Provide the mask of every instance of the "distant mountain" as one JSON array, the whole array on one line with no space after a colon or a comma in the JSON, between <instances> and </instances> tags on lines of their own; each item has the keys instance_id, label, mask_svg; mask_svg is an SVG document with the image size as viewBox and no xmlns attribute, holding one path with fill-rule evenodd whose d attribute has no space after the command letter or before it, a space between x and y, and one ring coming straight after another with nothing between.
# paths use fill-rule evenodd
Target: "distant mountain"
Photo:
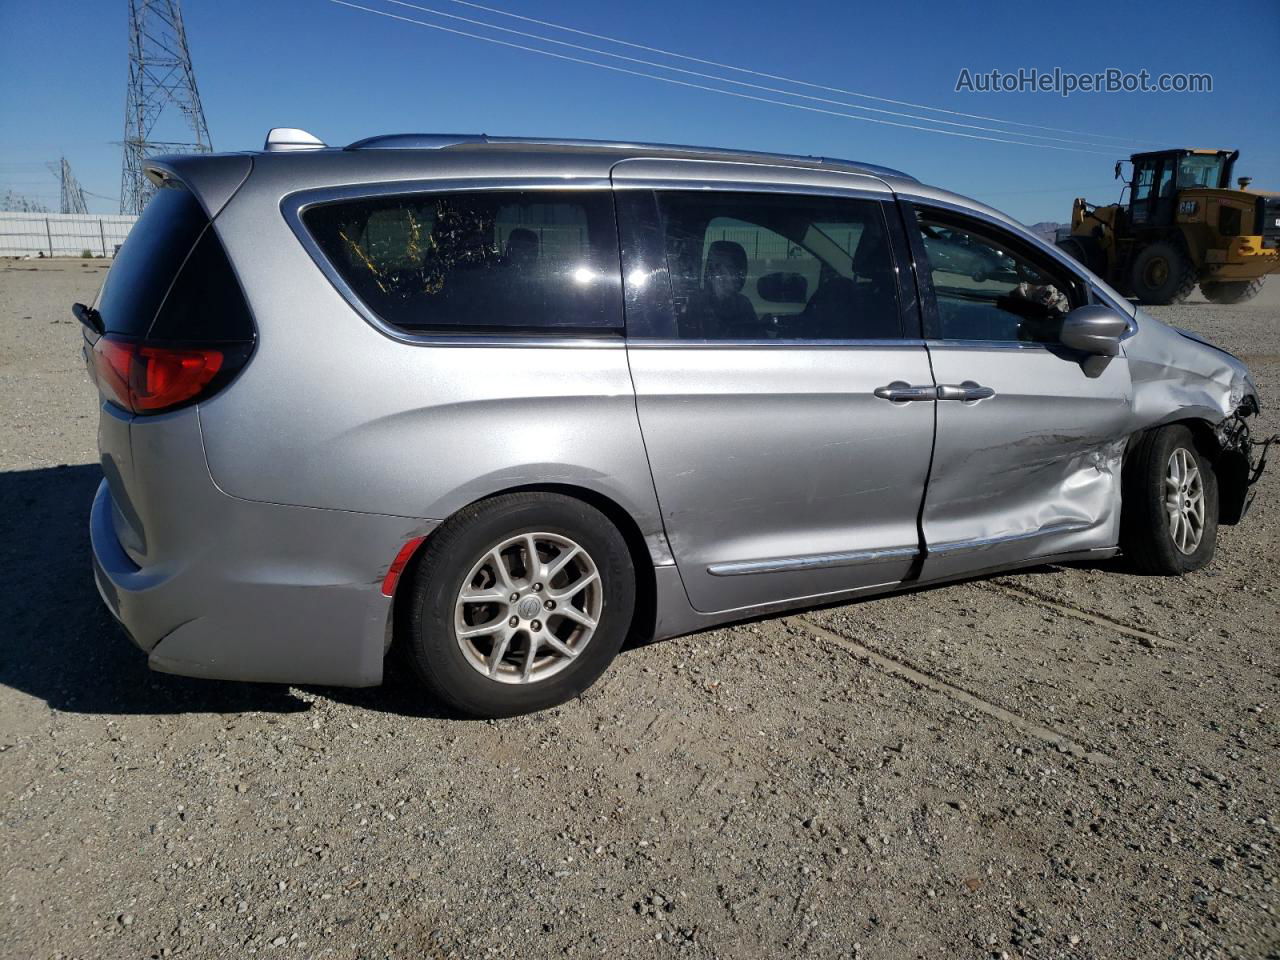
<instances>
[{"instance_id":1,"label":"distant mountain","mask_svg":"<svg viewBox=\"0 0 1280 960\"><path fill-rule=\"evenodd\" d=\"M1028 226L1028 229L1042 238L1051 243L1055 241L1057 235L1057 231L1061 228L1065 229L1069 228L1069 224L1061 224L1056 222L1042 221Z\"/></svg>"}]
</instances>

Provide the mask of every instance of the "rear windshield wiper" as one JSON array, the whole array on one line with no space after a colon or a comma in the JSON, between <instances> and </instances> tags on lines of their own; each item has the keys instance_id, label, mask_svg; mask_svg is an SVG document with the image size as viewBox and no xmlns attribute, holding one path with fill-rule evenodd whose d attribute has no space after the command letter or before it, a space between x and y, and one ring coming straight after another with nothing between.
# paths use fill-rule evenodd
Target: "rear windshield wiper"
<instances>
[{"instance_id":1,"label":"rear windshield wiper","mask_svg":"<svg viewBox=\"0 0 1280 960\"><path fill-rule=\"evenodd\" d=\"M73 314L80 323L99 336L103 335L105 331L101 315L94 307L77 302L73 304L72 309Z\"/></svg>"}]
</instances>

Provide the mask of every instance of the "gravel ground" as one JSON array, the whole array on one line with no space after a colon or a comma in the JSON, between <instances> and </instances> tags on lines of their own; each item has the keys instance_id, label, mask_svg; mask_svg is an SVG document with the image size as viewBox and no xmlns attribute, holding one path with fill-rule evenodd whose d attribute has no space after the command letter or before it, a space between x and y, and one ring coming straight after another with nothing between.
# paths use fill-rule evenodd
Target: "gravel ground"
<instances>
[{"instance_id":1,"label":"gravel ground","mask_svg":"<svg viewBox=\"0 0 1280 960\"><path fill-rule=\"evenodd\" d=\"M531 718L472 723L442 717L404 681L365 691L210 683L153 674L100 607L89 570L86 516L96 482L95 409L68 303L94 294L102 262L0 263L0 848L0 955L7 957L596 957L1002 957L1015 958L1280 957L1277 778L1279 469L1273 469L1246 524L1223 531L1214 565L1182 580L1134 577L1117 565L1052 567L721 629L628 651L584 699ZM1244 356L1267 398L1280 396L1280 281L1244 308L1192 303L1156 311ZM1278 429L1274 405L1261 419L1267 433Z\"/></svg>"}]
</instances>

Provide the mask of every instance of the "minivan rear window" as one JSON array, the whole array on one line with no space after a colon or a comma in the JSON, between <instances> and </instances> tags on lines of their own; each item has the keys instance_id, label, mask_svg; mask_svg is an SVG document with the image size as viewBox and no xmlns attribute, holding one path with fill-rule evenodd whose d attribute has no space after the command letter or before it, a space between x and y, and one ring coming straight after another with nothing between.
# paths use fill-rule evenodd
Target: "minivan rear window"
<instances>
[{"instance_id":1,"label":"minivan rear window","mask_svg":"<svg viewBox=\"0 0 1280 960\"><path fill-rule=\"evenodd\" d=\"M301 218L330 265L350 291L381 320L407 333L528 331L560 333L620 331L623 324L619 260L612 202L608 191L558 191L530 190L388 196L322 203L305 210Z\"/></svg>"},{"instance_id":2,"label":"minivan rear window","mask_svg":"<svg viewBox=\"0 0 1280 960\"><path fill-rule=\"evenodd\" d=\"M98 299L97 307L107 333L140 338L146 336L179 269L209 221L196 198L185 187L175 186L155 191L113 262Z\"/></svg>"},{"instance_id":3,"label":"minivan rear window","mask_svg":"<svg viewBox=\"0 0 1280 960\"><path fill-rule=\"evenodd\" d=\"M156 191L112 264L97 303L106 333L122 337L157 341L224 342L248 342L254 338L254 325L245 297L219 238L197 199L184 187L177 184Z\"/></svg>"}]
</instances>

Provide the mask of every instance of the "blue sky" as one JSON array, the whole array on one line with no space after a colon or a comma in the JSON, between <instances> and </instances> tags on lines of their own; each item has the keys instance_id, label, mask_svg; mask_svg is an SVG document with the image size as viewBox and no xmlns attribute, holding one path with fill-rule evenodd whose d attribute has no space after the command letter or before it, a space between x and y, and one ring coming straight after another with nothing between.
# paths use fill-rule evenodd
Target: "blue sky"
<instances>
[{"instance_id":1,"label":"blue sky","mask_svg":"<svg viewBox=\"0 0 1280 960\"><path fill-rule=\"evenodd\" d=\"M1219 8L1200 2L959 3L859 4L843 0L794 0L786 5L665 0L613 5L576 1L484 0L490 6L656 47L815 83L968 113L1085 132L1088 136L1008 128L1106 145L1096 154L969 140L770 105L588 67L448 34L317 0L183 0L190 49L213 142L221 150L258 149L269 126L302 126L334 145L384 132L429 131L630 139L703 144L856 158L905 169L922 179L985 200L1026 222L1068 219L1072 196L1108 203L1119 195L1111 167L1132 150L1110 136L1170 145L1239 147L1238 173L1254 175L1256 185L1280 191L1280 100L1266 76L1280 49L1280 2L1261 0ZM126 3L122 0L0 0L0 63L8 80L0 118L0 185L57 206L57 183L42 165L65 153L87 191L118 197L126 72ZM1107 69L1210 73L1215 83L1212 94L957 93L959 72L1055 67L1083 73ZM523 24L442 0L413 0L420 5L598 47L597 41ZM849 100L851 107L796 100L820 108L859 114L856 104L920 114L919 110L798 87L810 95ZM377 0L353 1L469 31L477 28ZM92 211L115 212L115 200L90 197ZM937 118L994 127L984 121L933 113ZM647 59L654 55L613 45L609 50ZM730 77L776 87L776 81L729 73ZM725 84L726 89L777 99L777 95ZM594 58L649 72L651 68Z\"/></svg>"}]
</instances>

